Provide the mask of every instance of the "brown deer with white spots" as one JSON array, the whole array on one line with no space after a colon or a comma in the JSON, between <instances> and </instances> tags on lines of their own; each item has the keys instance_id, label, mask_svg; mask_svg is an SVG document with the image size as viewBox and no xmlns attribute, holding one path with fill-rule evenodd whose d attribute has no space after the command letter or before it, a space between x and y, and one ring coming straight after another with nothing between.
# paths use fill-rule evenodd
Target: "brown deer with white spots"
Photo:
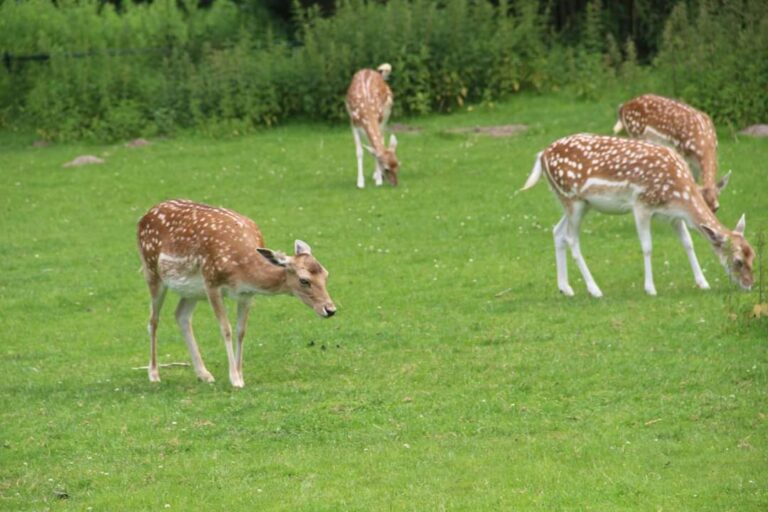
<instances>
[{"instance_id":1,"label":"brown deer with white spots","mask_svg":"<svg viewBox=\"0 0 768 512\"><path fill-rule=\"evenodd\" d=\"M697 285L704 290L710 288L697 260L687 226L691 226L702 234L710 244L733 280L747 290L753 283L752 269L754 252L744 237L745 219L743 215L733 231L723 226L707 206L695 183L685 160L672 149L644 141L614 137L579 134L557 140L538 155L533 170L522 190L533 187L544 171L553 190L563 207L564 215L553 230L555 246L558 286L563 294L570 296L574 293L568 281L566 250L568 245L591 295L601 297L602 293L592 277L580 251L579 230L584 215L590 207L600 212L618 214L633 212L644 258L645 274L645 292L656 295L651 266L651 217L657 214L670 219L687 254Z\"/></svg>"},{"instance_id":2,"label":"brown deer with white spots","mask_svg":"<svg viewBox=\"0 0 768 512\"><path fill-rule=\"evenodd\" d=\"M619 134L624 128L630 136L673 147L683 155L697 172L702 184L700 190L707 205L715 213L719 207L718 196L727 185L730 177L730 172L717 182L717 135L710 116L682 102L653 94L645 94L628 101L621 105L618 113L619 119L614 127L614 133Z\"/></svg>"},{"instance_id":3,"label":"brown deer with white spots","mask_svg":"<svg viewBox=\"0 0 768 512\"><path fill-rule=\"evenodd\" d=\"M397 140L394 134L390 135L389 146L385 148L383 132L390 115L393 102L393 94L386 81L391 71L390 64L382 64L377 70L363 69L355 73L348 89L345 104L350 117L355 144L358 169L357 188L365 188L365 179L363 173L363 152L364 148L374 156L375 164L373 178L377 187L383 183L383 175L395 187L398 183L399 162L396 155ZM362 144L362 137L366 137L371 146Z\"/></svg>"},{"instance_id":4,"label":"brown deer with white spots","mask_svg":"<svg viewBox=\"0 0 768 512\"><path fill-rule=\"evenodd\" d=\"M230 383L236 387L243 387L243 343L251 300L254 295L293 294L321 316L327 318L335 314L336 308L326 289L328 271L313 257L310 246L297 239L295 243L295 256L290 256L265 248L261 231L252 220L233 211L183 200L169 200L152 207L138 222L138 245L144 274L151 296L150 320L148 326L150 342L149 380L159 382L156 348L156 335L160 313L168 288L181 296L175 316L190 353L197 377L206 382L213 382L214 378L204 365L191 326L192 314L197 301L207 299L219 323L228 358ZM225 295L237 300L237 322L236 327L237 351L233 350L232 332L223 300Z\"/></svg>"}]
</instances>

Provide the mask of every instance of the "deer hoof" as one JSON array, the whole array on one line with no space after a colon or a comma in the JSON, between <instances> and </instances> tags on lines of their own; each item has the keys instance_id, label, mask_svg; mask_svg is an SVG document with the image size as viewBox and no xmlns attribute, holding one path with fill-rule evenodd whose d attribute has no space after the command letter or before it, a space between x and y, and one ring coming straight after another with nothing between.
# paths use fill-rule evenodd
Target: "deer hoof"
<instances>
[{"instance_id":1,"label":"deer hoof","mask_svg":"<svg viewBox=\"0 0 768 512\"><path fill-rule=\"evenodd\" d=\"M215 382L215 378L214 377L211 373L206 371L205 373L201 373L197 376L199 380L200 380L207 383L211 383Z\"/></svg>"},{"instance_id":2,"label":"deer hoof","mask_svg":"<svg viewBox=\"0 0 768 512\"><path fill-rule=\"evenodd\" d=\"M567 296L574 296L574 292L571 286L569 285L565 285L559 287L561 293Z\"/></svg>"},{"instance_id":3,"label":"deer hoof","mask_svg":"<svg viewBox=\"0 0 768 512\"><path fill-rule=\"evenodd\" d=\"M602 292L599 288L595 287L591 287L587 289L591 295L596 298L600 298L604 296Z\"/></svg>"}]
</instances>

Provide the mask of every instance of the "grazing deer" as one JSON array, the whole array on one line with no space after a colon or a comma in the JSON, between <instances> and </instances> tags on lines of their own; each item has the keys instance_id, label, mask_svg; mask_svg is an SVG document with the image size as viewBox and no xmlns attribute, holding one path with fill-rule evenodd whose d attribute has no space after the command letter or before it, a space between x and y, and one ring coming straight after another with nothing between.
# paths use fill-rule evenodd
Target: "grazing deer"
<instances>
[{"instance_id":1,"label":"grazing deer","mask_svg":"<svg viewBox=\"0 0 768 512\"><path fill-rule=\"evenodd\" d=\"M583 216L590 207L605 213L633 213L644 257L645 275L645 292L656 295L651 266L651 217L656 214L670 218L689 259L697 285L704 290L709 288L696 257L687 225L699 231L708 241L733 280L746 289L751 288L754 252L744 237L745 219L743 215L734 230L726 229L708 208L692 177L684 159L672 149L644 141L586 134L579 134L557 140L538 155L533 169L523 189L534 186L544 170L554 192L563 206L564 215L553 230L555 245L558 286L563 294L570 296L574 293L568 281L566 251L568 245L591 295L601 297L602 293L593 278L580 251L579 230Z\"/></svg>"},{"instance_id":2,"label":"grazing deer","mask_svg":"<svg viewBox=\"0 0 768 512\"><path fill-rule=\"evenodd\" d=\"M719 207L718 196L728 183L730 171L717 183L717 136L713 123L707 114L679 101L651 94L646 94L627 101L619 107L619 119L614 127L614 133L618 134L624 128L631 137L640 138L672 147L682 153L699 175L702 183L701 191L704 199L711 210L715 213Z\"/></svg>"},{"instance_id":3,"label":"grazing deer","mask_svg":"<svg viewBox=\"0 0 768 512\"><path fill-rule=\"evenodd\" d=\"M181 296L175 316L190 353L198 379L213 383L214 378L204 365L191 326L192 313L198 300L207 298L219 323L228 357L230 383L236 387L243 387L243 342L252 295L293 294L325 318L334 316L336 309L326 289L327 271L312 255L310 246L297 239L295 243L295 256L290 256L265 248L261 231L251 219L232 211L183 200L169 200L154 206L139 220L137 233L139 250L144 274L151 296L150 318L148 327L150 340L149 380L159 382L156 352L156 335L160 311L169 288ZM223 300L224 294L237 299L237 352L233 351L232 332Z\"/></svg>"},{"instance_id":4,"label":"grazing deer","mask_svg":"<svg viewBox=\"0 0 768 512\"><path fill-rule=\"evenodd\" d=\"M392 92L386 81L391 71L390 64L382 64L377 70L363 69L355 73L348 89L345 104L351 120L353 136L355 141L358 170L357 187L364 188L365 182L363 171L363 147L375 157L375 168L373 176L376 185L380 186L383 181L382 173L394 187L398 184L398 173L399 163L395 153L398 141L393 133L390 137L388 148L384 146L383 130L389 118L393 102ZM361 143L364 135L373 147Z\"/></svg>"}]
</instances>

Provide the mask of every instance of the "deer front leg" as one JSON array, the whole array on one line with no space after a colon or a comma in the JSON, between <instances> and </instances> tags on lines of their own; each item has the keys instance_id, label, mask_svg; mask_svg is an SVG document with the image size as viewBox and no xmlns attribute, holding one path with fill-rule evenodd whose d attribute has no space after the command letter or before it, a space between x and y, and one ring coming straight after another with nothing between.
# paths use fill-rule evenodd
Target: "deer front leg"
<instances>
[{"instance_id":1,"label":"deer front leg","mask_svg":"<svg viewBox=\"0 0 768 512\"><path fill-rule=\"evenodd\" d=\"M157 330L160 314L166 295L167 289L161 281L158 280L153 282L148 283L151 295L150 314L148 329L150 340L150 361L148 367L148 374L150 382L160 382L157 360Z\"/></svg>"},{"instance_id":2,"label":"deer front leg","mask_svg":"<svg viewBox=\"0 0 768 512\"><path fill-rule=\"evenodd\" d=\"M688 257L694 276L697 286L702 289L709 289L710 286L705 277L699 264L695 254L693 244L688 229L683 220L678 219L673 222L673 225L684 248Z\"/></svg>"},{"instance_id":3,"label":"deer front leg","mask_svg":"<svg viewBox=\"0 0 768 512\"><path fill-rule=\"evenodd\" d=\"M239 374L243 379L243 371L242 367L243 363L243 344L251 301L251 298L243 298L238 303L238 307L236 333L237 339L237 349L236 353L237 369Z\"/></svg>"},{"instance_id":4,"label":"deer front leg","mask_svg":"<svg viewBox=\"0 0 768 512\"><path fill-rule=\"evenodd\" d=\"M553 229L553 234L555 246L557 274L558 288L565 296L573 296L574 292L568 281L568 274L566 252L567 243L566 239L567 221L567 214L565 214Z\"/></svg>"},{"instance_id":5,"label":"deer front leg","mask_svg":"<svg viewBox=\"0 0 768 512\"><path fill-rule=\"evenodd\" d=\"M641 245L644 261L644 272L645 278L644 287L647 294L654 296L657 294L653 280L652 263L652 258L651 217L653 215L643 208L635 207L633 211L635 219L637 231Z\"/></svg>"},{"instance_id":6,"label":"deer front leg","mask_svg":"<svg viewBox=\"0 0 768 512\"><path fill-rule=\"evenodd\" d=\"M220 289L212 287L207 287L207 295L215 315L219 323L227 354L229 367L229 376L232 386L240 388L244 386L243 380L237 369L236 359L233 347L231 326L229 322Z\"/></svg>"},{"instance_id":7,"label":"deer front leg","mask_svg":"<svg viewBox=\"0 0 768 512\"><path fill-rule=\"evenodd\" d=\"M363 171L363 155L364 157L363 147L359 132L356 127L352 126L352 131L356 147L357 167L358 171L357 180L357 188L361 189L365 187L365 181Z\"/></svg>"},{"instance_id":8,"label":"deer front leg","mask_svg":"<svg viewBox=\"0 0 768 512\"><path fill-rule=\"evenodd\" d=\"M188 348L195 372L198 378L204 382L211 383L215 381L213 375L207 370L200 354L198 346L195 339L191 323L192 315L197 302L196 299L182 298L179 303L175 315L176 319L185 341Z\"/></svg>"},{"instance_id":9,"label":"deer front leg","mask_svg":"<svg viewBox=\"0 0 768 512\"><path fill-rule=\"evenodd\" d=\"M376 186L381 186L383 183L383 173L382 168L377 158L374 158L375 166L373 174L373 178Z\"/></svg>"},{"instance_id":10,"label":"deer front leg","mask_svg":"<svg viewBox=\"0 0 768 512\"><path fill-rule=\"evenodd\" d=\"M599 298L603 295L595 281L584 259L580 249L580 241L579 234L581 222L586 211L586 204L582 202L576 202L572 204L570 215L568 215L567 234L566 238L571 248L572 255L578 267L587 286L589 293L594 297Z\"/></svg>"}]
</instances>

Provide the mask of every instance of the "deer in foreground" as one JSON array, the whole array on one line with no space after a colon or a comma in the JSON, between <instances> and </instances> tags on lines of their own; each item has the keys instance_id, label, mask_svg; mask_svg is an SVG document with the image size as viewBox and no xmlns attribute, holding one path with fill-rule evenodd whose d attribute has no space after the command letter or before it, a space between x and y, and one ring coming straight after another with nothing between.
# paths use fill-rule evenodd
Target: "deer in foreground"
<instances>
[{"instance_id":1,"label":"deer in foreground","mask_svg":"<svg viewBox=\"0 0 768 512\"><path fill-rule=\"evenodd\" d=\"M140 219L137 229L138 246L144 275L151 295L149 330L150 346L149 381L159 382L156 348L156 335L160 313L168 288L181 296L175 316L190 353L197 377L206 382L213 382L214 378L204 365L191 326L192 314L198 300L208 299L218 321L228 357L230 383L236 387L243 388L243 343L251 300L254 295L293 294L322 317L329 318L335 314L336 308L326 289L328 272L313 256L309 245L297 239L295 243L295 256L290 256L265 248L261 231L252 220L233 211L182 200L168 200L153 207ZM232 331L223 300L224 295L237 299L237 322L236 327L237 351L233 350Z\"/></svg>"},{"instance_id":2,"label":"deer in foreground","mask_svg":"<svg viewBox=\"0 0 768 512\"><path fill-rule=\"evenodd\" d=\"M619 134L624 128L631 137L640 138L672 147L679 151L689 162L700 177L702 185L700 190L707 205L715 213L719 207L718 196L727 185L730 177L730 171L719 181L717 181L717 135L710 116L682 102L653 94L645 94L628 101L619 107L618 120L614 127L614 134Z\"/></svg>"},{"instance_id":3,"label":"deer in foreground","mask_svg":"<svg viewBox=\"0 0 768 512\"><path fill-rule=\"evenodd\" d=\"M645 277L644 288L649 295L656 295L651 263L651 217L657 214L669 218L687 254L697 286L708 290L709 285L699 265L687 226L691 226L702 234L712 247L731 278L746 290L753 284L752 266L755 253L744 237L745 219L743 214L734 230L724 227L707 206L695 183L684 159L672 149L644 141L586 134L579 134L557 140L538 155L533 169L523 188L528 189L535 185L543 171L565 212L553 230L555 246L558 288L564 294L572 297L574 293L567 279L566 244L569 248L592 297L601 297L602 293L592 276L580 251L579 230L583 217L590 207L605 213L633 213L644 257Z\"/></svg>"},{"instance_id":4,"label":"deer in foreground","mask_svg":"<svg viewBox=\"0 0 768 512\"><path fill-rule=\"evenodd\" d=\"M390 64L382 64L377 70L363 69L355 73L348 89L345 104L350 117L356 149L358 171L357 188L365 188L365 179L363 173L363 152L364 148L374 156L375 166L373 177L375 184L379 187L383 182L383 175L387 178L391 185L396 186L398 182L398 173L399 163L395 153L398 141L393 133L390 137L388 148L384 146L383 130L389 118L393 102L392 92L386 81L391 71ZM362 137L366 137L371 146L362 144Z\"/></svg>"}]
</instances>

